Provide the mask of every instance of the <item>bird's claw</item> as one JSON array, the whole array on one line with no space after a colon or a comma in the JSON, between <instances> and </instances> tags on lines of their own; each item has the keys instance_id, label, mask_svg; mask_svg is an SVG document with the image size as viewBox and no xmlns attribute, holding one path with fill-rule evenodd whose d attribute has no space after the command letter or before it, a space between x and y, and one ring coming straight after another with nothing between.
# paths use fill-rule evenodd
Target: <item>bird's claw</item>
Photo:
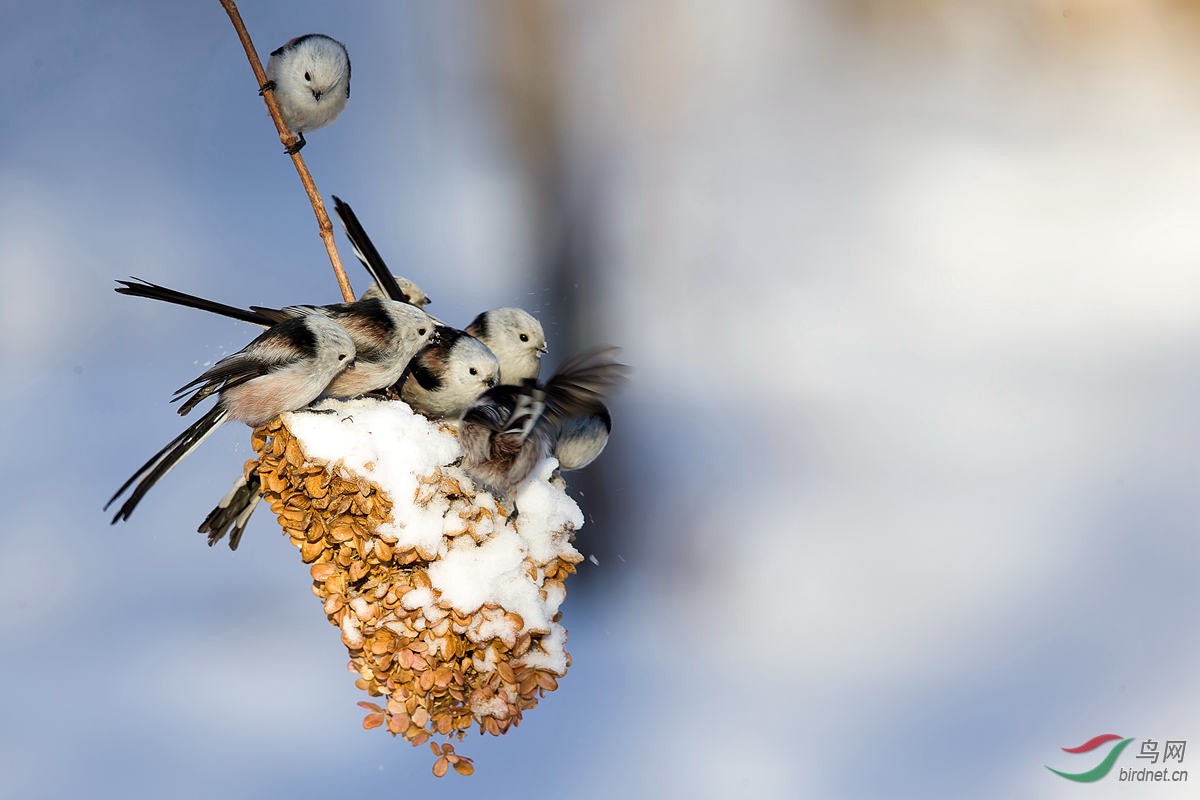
<instances>
[{"instance_id":1,"label":"bird's claw","mask_svg":"<svg viewBox=\"0 0 1200 800\"><path fill-rule=\"evenodd\" d=\"M296 155L305 146L306 142L303 133L297 133L297 140L291 145L285 147L285 153L289 155Z\"/></svg>"}]
</instances>

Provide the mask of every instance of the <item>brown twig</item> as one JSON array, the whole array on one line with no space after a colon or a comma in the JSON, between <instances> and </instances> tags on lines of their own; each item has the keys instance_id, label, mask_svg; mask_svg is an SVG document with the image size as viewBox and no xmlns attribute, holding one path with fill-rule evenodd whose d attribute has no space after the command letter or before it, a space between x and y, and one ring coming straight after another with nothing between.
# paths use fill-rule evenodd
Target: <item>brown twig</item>
<instances>
[{"instance_id":1,"label":"brown twig","mask_svg":"<svg viewBox=\"0 0 1200 800\"><path fill-rule=\"evenodd\" d=\"M335 243L332 224L311 174L299 152L291 153L293 162L317 218L320 236L324 242L331 264L344 299L348 302L354 301L354 294L344 270ZM219 0L227 12L243 46L260 89L267 83L266 74L234 0ZM288 147L298 142L298 137L293 134L284 121L278 104L272 91L264 91L262 96L279 133L281 143Z\"/></svg>"}]
</instances>

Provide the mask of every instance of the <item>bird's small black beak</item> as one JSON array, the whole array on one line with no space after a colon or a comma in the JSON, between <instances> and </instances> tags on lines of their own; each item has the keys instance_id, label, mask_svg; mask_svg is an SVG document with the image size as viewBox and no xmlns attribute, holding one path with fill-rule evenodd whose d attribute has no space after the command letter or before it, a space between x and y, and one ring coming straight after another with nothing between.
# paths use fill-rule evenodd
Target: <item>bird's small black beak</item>
<instances>
[{"instance_id":1,"label":"bird's small black beak","mask_svg":"<svg viewBox=\"0 0 1200 800\"><path fill-rule=\"evenodd\" d=\"M322 92L313 90L312 94L315 100L319 102L323 94Z\"/></svg>"},{"instance_id":2,"label":"bird's small black beak","mask_svg":"<svg viewBox=\"0 0 1200 800\"><path fill-rule=\"evenodd\" d=\"M485 384L489 389L494 387L496 384L496 377L490 377L485 380Z\"/></svg>"}]
</instances>

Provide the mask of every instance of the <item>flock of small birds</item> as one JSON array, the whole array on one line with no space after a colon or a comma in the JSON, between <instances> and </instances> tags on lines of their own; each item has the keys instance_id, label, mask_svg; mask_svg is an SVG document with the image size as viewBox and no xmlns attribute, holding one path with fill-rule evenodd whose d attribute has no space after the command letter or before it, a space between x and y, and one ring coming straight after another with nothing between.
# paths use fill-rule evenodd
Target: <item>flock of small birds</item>
<instances>
[{"instance_id":1,"label":"flock of small birds","mask_svg":"<svg viewBox=\"0 0 1200 800\"><path fill-rule=\"evenodd\" d=\"M479 488L508 503L540 462L554 455L562 471L579 470L592 462L606 446L613 422L604 401L623 379L627 368L616 361L618 347L601 347L570 357L550 380L539 382L541 359L548 351L542 324L524 309L505 307L482 312L464 329L452 328L425 311L430 298L411 281L392 274L349 205L334 195L335 208L356 256L375 282L357 301L347 303L240 308L201 298L138 279L119 281L118 293L195 308L256 325L265 331L241 350L222 359L174 394L182 416L214 394L215 405L144 463L109 499L105 510L133 487L111 521L127 520L150 488L224 423L237 420L255 428L286 412L303 410L318 400L373 396L404 403L427 418L456 423L463 456L460 465ZM345 47L327 36L312 34L292 40L271 53L263 92L274 92L285 120L299 139L287 152L304 147L303 133L328 125L341 113L349 96L350 62ZM239 480L199 527L212 545L228 534L230 548L235 550L261 494L254 474Z\"/></svg>"}]
</instances>

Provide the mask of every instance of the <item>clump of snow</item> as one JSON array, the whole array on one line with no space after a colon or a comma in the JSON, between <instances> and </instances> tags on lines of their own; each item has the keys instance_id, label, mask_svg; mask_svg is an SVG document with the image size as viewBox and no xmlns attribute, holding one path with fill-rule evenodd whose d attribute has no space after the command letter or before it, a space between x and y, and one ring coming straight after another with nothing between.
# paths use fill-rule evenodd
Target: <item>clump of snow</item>
<instances>
[{"instance_id":1,"label":"clump of snow","mask_svg":"<svg viewBox=\"0 0 1200 800\"><path fill-rule=\"evenodd\" d=\"M551 623L548 634L540 638L537 644L527 652L523 659L524 666L548 670L557 674L565 674L568 665L568 661L565 647L566 635L566 629L557 623Z\"/></svg>"},{"instance_id":2,"label":"clump of snow","mask_svg":"<svg viewBox=\"0 0 1200 800\"><path fill-rule=\"evenodd\" d=\"M414 547L429 558L443 553L443 516L449 507L445 500L421 507L412 503L419 477L455 460L460 453L456 438L414 412L404 403L361 398L349 401L327 400L313 407L320 413L301 412L282 415L285 423L309 457L332 465L341 464L349 471L371 481L385 490L393 501L393 523L382 526L378 532L397 537L399 546Z\"/></svg>"},{"instance_id":3,"label":"clump of snow","mask_svg":"<svg viewBox=\"0 0 1200 800\"><path fill-rule=\"evenodd\" d=\"M502 717L508 713L508 704L501 698L497 696L493 696L487 699L472 700L471 707L471 711L476 715L480 717Z\"/></svg>"},{"instance_id":4,"label":"clump of snow","mask_svg":"<svg viewBox=\"0 0 1200 800\"><path fill-rule=\"evenodd\" d=\"M582 512L574 501L561 489L551 484L549 480L558 464L554 458L547 458L533 473L517 494L516 506L519 510L519 525L529 548L529 555L539 564L548 563L562 553L564 547L571 547L563 531L565 525L570 531L582 527L584 520Z\"/></svg>"},{"instance_id":5,"label":"clump of snow","mask_svg":"<svg viewBox=\"0 0 1200 800\"><path fill-rule=\"evenodd\" d=\"M504 526L483 543L478 545L469 537L461 536L454 539L447 553L429 566L428 573L434 588L440 593L441 599L448 601L459 611L469 613L478 609L485 603L492 602L525 616L531 605L537 605L537 587L521 576L526 549L521 539L509 526Z\"/></svg>"},{"instance_id":6,"label":"clump of snow","mask_svg":"<svg viewBox=\"0 0 1200 800\"><path fill-rule=\"evenodd\" d=\"M417 588L406 593L401 599L401 603L406 609L413 610L432 606L434 602L433 595L431 589L425 588Z\"/></svg>"}]
</instances>

